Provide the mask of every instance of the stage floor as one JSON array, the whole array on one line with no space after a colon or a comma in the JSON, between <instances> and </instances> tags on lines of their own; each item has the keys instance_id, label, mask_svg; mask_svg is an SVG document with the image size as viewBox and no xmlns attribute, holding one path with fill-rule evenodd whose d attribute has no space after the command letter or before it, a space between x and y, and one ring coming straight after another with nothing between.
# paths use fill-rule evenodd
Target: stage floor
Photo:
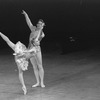
<instances>
[{"instance_id":1,"label":"stage floor","mask_svg":"<svg viewBox=\"0 0 100 100\"><path fill-rule=\"evenodd\" d=\"M64 55L56 54L43 54L43 63L44 67L45 75L44 81L46 86L45 88L38 87L32 88L31 86L36 83L36 81L34 75L33 69L31 64L29 64L29 68L28 71L24 72L24 76L25 82L28 92L26 95L23 95L23 92L21 88L21 85L18 78L18 72L17 67L15 63L12 55L8 53L9 54L0 54L0 100L100 100L100 53L96 51L87 51L85 52L78 52Z\"/></svg>"}]
</instances>

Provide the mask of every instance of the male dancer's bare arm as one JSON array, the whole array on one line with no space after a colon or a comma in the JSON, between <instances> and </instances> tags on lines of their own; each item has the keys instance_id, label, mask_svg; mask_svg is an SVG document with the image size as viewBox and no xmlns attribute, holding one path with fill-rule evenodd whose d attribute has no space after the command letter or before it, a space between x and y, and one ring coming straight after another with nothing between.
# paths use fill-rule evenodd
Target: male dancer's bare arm
<instances>
[{"instance_id":1,"label":"male dancer's bare arm","mask_svg":"<svg viewBox=\"0 0 100 100\"><path fill-rule=\"evenodd\" d=\"M14 50L15 46L15 44L9 40L9 38L2 33L0 31L0 35L5 42Z\"/></svg>"},{"instance_id":2,"label":"male dancer's bare arm","mask_svg":"<svg viewBox=\"0 0 100 100\"><path fill-rule=\"evenodd\" d=\"M29 27L31 31L35 30L35 25L34 27L27 13L23 10L22 14L24 14L26 21L26 22Z\"/></svg>"},{"instance_id":3,"label":"male dancer's bare arm","mask_svg":"<svg viewBox=\"0 0 100 100\"><path fill-rule=\"evenodd\" d=\"M38 40L41 41L42 39L43 37L44 39L45 35L43 31Z\"/></svg>"},{"instance_id":4,"label":"male dancer's bare arm","mask_svg":"<svg viewBox=\"0 0 100 100\"><path fill-rule=\"evenodd\" d=\"M36 48L34 47L30 49L24 51L23 53L30 53L32 52L36 53Z\"/></svg>"},{"instance_id":5,"label":"male dancer's bare arm","mask_svg":"<svg viewBox=\"0 0 100 100\"><path fill-rule=\"evenodd\" d=\"M36 53L36 48L34 46L32 49L28 50L28 52L32 52Z\"/></svg>"}]
</instances>

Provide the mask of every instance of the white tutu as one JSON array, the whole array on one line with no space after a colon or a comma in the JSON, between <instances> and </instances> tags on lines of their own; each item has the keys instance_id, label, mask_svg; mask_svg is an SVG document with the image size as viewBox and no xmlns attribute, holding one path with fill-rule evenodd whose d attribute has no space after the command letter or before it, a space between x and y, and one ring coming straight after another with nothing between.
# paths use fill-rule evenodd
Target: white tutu
<instances>
[{"instance_id":1,"label":"white tutu","mask_svg":"<svg viewBox=\"0 0 100 100\"><path fill-rule=\"evenodd\" d=\"M18 65L23 71L28 70L28 62L24 56L23 57L24 53L23 53L26 49L25 44L24 46L21 42L17 42L15 48L15 53L12 54L15 55L15 60Z\"/></svg>"},{"instance_id":2,"label":"white tutu","mask_svg":"<svg viewBox=\"0 0 100 100\"><path fill-rule=\"evenodd\" d=\"M28 62L29 64L28 59L33 56L34 56L36 52L40 50L40 47L38 46L34 47L29 50L27 50L25 45L20 42L17 42L15 48L15 53L12 54L15 55L15 60L18 65L23 71L28 70ZM28 52L29 51L31 52Z\"/></svg>"},{"instance_id":3,"label":"white tutu","mask_svg":"<svg viewBox=\"0 0 100 100\"><path fill-rule=\"evenodd\" d=\"M16 62L23 71L28 70L28 66L29 62L24 58L19 58L21 59L16 59Z\"/></svg>"}]
</instances>

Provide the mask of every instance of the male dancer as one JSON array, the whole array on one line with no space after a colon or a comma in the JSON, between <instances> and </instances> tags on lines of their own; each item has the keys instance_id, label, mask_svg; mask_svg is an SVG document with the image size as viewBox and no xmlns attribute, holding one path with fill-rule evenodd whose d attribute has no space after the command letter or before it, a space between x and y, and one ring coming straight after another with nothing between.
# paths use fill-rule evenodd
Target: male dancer
<instances>
[{"instance_id":1,"label":"male dancer","mask_svg":"<svg viewBox=\"0 0 100 100\"><path fill-rule=\"evenodd\" d=\"M32 85L32 87L36 87L40 85L42 86L40 87L45 87L44 82L44 70L42 64L42 56L41 52L40 43L41 40L44 36L44 32L42 30L45 24L44 23L42 20L39 20L37 24L37 28L35 25L34 27L30 19L29 18L28 14L23 10L22 14L24 14L26 21L26 22L29 27L31 31L31 33L29 39L29 48L31 48L35 47L37 51L35 55L35 56L30 58L30 62L32 63L35 75L37 83L34 85ZM40 78L41 82L39 80Z\"/></svg>"}]
</instances>

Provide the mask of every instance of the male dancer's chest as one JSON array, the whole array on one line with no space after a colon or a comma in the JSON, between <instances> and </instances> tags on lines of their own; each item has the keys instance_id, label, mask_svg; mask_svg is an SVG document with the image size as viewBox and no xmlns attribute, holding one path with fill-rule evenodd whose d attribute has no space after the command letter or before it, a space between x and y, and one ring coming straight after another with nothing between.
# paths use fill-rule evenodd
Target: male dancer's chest
<instances>
[{"instance_id":1,"label":"male dancer's chest","mask_svg":"<svg viewBox=\"0 0 100 100\"><path fill-rule=\"evenodd\" d=\"M30 36L30 40L34 39L34 41L37 37L39 38L42 36L41 35L42 32L40 31L35 31L31 33ZM38 36L40 33L40 36L38 37Z\"/></svg>"}]
</instances>

